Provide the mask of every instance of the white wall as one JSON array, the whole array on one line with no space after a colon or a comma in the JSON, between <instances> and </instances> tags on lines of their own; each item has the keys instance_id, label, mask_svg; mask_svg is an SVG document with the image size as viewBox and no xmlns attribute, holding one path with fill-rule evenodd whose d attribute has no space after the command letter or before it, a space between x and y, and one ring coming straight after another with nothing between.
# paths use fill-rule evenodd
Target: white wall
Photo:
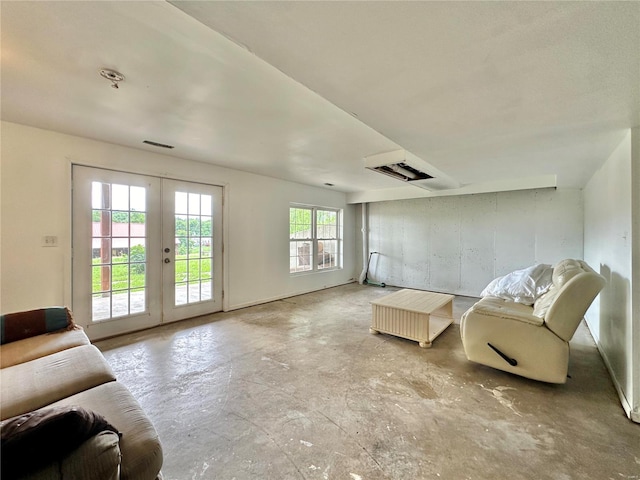
<instances>
[{"instance_id":1,"label":"white wall","mask_svg":"<svg viewBox=\"0 0 640 480\"><path fill-rule=\"evenodd\" d=\"M225 305L228 310L345 283L355 278L354 215L355 207L347 204L344 194L168 156L9 123L2 121L1 234L1 312L8 312L51 305L71 305L71 164L76 163L125 171L225 186L225 195L228 215L225 219ZM293 277L289 276L288 209L290 202L318 205L344 209L344 269ZM57 235L60 247L47 248L40 246L43 235Z\"/></svg>"},{"instance_id":2,"label":"white wall","mask_svg":"<svg viewBox=\"0 0 640 480\"><path fill-rule=\"evenodd\" d=\"M635 422L640 423L640 126L631 130L632 138L631 172L632 190L632 287L632 330L631 334L632 340L631 368L632 372L632 387L629 416Z\"/></svg>"},{"instance_id":3,"label":"white wall","mask_svg":"<svg viewBox=\"0 0 640 480\"><path fill-rule=\"evenodd\" d=\"M538 263L553 264L564 258L583 258L583 216L581 191L574 189L539 189L533 190L369 203L369 250L380 252L379 258L372 259L372 278L391 285L473 296L477 296L493 278Z\"/></svg>"},{"instance_id":4,"label":"white wall","mask_svg":"<svg viewBox=\"0 0 640 480\"><path fill-rule=\"evenodd\" d=\"M587 313L586 320L619 392L624 407L628 414L640 421L639 403L640 345L640 316L638 312L639 295L638 246L640 242L638 194L640 187L640 128L628 134L600 169L590 180L584 190L585 220L585 260L607 278L607 284ZM634 254L636 258L635 274L633 269Z\"/></svg>"}]
</instances>

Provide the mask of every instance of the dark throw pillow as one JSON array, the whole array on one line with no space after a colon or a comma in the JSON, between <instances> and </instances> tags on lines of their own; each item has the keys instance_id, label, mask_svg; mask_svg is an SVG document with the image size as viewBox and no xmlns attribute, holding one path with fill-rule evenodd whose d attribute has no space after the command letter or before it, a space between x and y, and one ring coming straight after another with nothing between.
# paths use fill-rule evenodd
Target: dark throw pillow
<instances>
[{"instance_id":1,"label":"dark throw pillow","mask_svg":"<svg viewBox=\"0 0 640 480\"><path fill-rule=\"evenodd\" d=\"M14 478L28 474L52 462L60 460L77 448L85 441L102 431L109 430L121 436L117 429L113 426L101 415L78 406L61 406L38 410L4 420L0 424L1 446L1 477L7 479Z\"/></svg>"},{"instance_id":2,"label":"dark throw pillow","mask_svg":"<svg viewBox=\"0 0 640 480\"><path fill-rule=\"evenodd\" d=\"M41 309L25 311L7 314L0 316L0 343L3 344L51 332L57 332L74 329L75 327L71 311L65 307L50 307Z\"/></svg>"}]
</instances>

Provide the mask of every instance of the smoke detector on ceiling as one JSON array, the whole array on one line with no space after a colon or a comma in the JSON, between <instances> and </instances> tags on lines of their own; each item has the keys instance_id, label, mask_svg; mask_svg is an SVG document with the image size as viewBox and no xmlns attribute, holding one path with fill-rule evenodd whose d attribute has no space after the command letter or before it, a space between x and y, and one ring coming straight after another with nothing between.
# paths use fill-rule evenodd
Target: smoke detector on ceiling
<instances>
[{"instance_id":1,"label":"smoke detector on ceiling","mask_svg":"<svg viewBox=\"0 0 640 480\"><path fill-rule=\"evenodd\" d=\"M429 190L437 190L454 189L460 187L460 183L426 162L405 150L396 150L394 151L377 154L365 157L365 168L384 174L396 179L421 188Z\"/></svg>"},{"instance_id":2,"label":"smoke detector on ceiling","mask_svg":"<svg viewBox=\"0 0 640 480\"><path fill-rule=\"evenodd\" d=\"M114 70L103 68L98 71L102 77L112 82L111 87L115 89L119 89L119 82L124 81L125 78L124 75Z\"/></svg>"}]
</instances>

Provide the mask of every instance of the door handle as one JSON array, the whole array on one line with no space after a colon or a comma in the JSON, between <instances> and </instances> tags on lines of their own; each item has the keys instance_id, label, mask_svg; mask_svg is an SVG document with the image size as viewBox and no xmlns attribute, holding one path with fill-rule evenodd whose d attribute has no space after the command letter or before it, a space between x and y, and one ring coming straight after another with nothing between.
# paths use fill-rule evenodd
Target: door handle
<instances>
[{"instance_id":1,"label":"door handle","mask_svg":"<svg viewBox=\"0 0 640 480\"><path fill-rule=\"evenodd\" d=\"M171 260L169 258L165 258L164 261L164 263L168 263L166 264L170 263Z\"/></svg>"},{"instance_id":2,"label":"door handle","mask_svg":"<svg viewBox=\"0 0 640 480\"><path fill-rule=\"evenodd\" d=\"M169 253L170 252L170 248L166 247L164 250L165 253Z\"/></svg>"}]
</instances>

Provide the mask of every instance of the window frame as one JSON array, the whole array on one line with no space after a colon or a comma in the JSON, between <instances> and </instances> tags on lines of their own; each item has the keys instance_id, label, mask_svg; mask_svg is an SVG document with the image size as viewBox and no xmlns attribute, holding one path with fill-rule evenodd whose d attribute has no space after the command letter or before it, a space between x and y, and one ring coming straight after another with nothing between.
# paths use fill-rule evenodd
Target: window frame
<instances>
[{"instance_id":1,"label":"window frame","mask_svg":"<svg viewBox=\"0 0 640 480\"><path fill-rule=\"evenodd\" d=\"M293 276L339 270L343 269L343 243L342 234L343 226L342 222L343 216L343 210L339 208L314 205L291 203L289 206L289 225L290 229L289 244L289 273ZM335 241L335 252L329 252L334 264L329 266L320 266L318 261L311 261L310 268L298 270L300 257L297 244L300 242L307 242L311 244L311 252L309 252L311 259L318 259L320 251L319 248L319 243L325 241ZM310 236L295 238L291 231L292 224L291 219L292 209L296 209L309 210L311 213ZM331 238L326 236L320 237L318 234L318 212L329 212L335 215L335 237ZM292 267L295 259L296 267Z\"/></svg>"}]
</instances>

